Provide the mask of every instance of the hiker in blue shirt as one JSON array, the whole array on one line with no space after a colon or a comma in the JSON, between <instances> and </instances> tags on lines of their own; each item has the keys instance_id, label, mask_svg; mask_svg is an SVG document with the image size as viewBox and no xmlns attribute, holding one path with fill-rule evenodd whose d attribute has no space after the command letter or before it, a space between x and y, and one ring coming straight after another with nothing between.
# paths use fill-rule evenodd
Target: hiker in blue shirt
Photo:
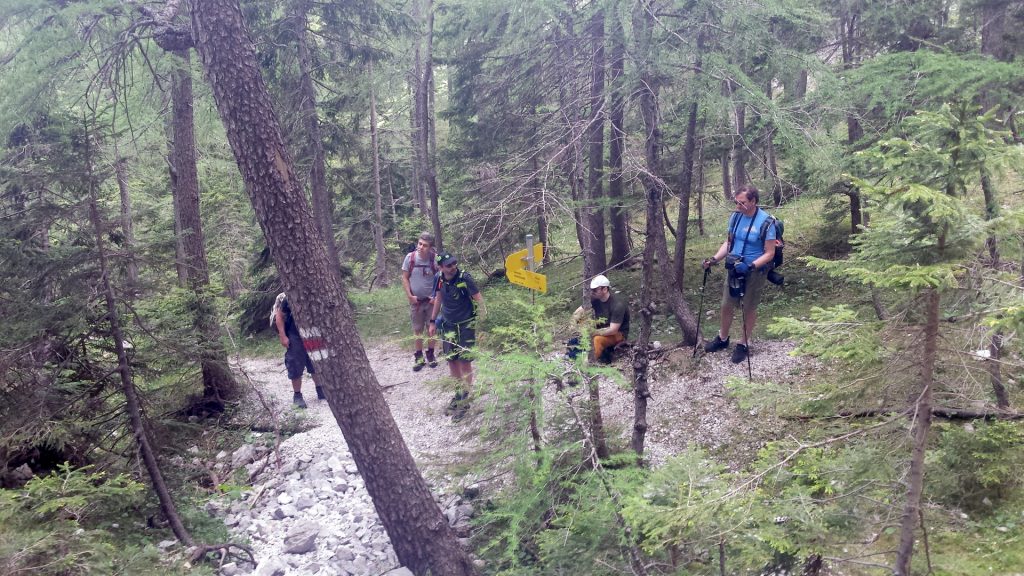
<instances>
[{"instance_id":1,"label":"hiker in blue shirt","mask_svg":"<svg viewBox=\"0 0 1024 576\"><path fill-rule=\"evenodd\" d=\"M706 352L716 352L729 347L729 333L736 307L742 306L743 326L741 342L736 345L731 358L732 363L739 363L746 359L749 353L749 338L753 331L757 316L756 309L760 301L768 270L774 258L776 246L776 232L774 226L769 226L763 242L761 238L762 227L770 215L758 208L759 192L754 186L741 187L735 196L736 211L730 219L729 235L714 255L702 262L705 269L724 259L728 273L722 299L720 330L714 339L705 345Z\"/></svg>"}]
</instances>

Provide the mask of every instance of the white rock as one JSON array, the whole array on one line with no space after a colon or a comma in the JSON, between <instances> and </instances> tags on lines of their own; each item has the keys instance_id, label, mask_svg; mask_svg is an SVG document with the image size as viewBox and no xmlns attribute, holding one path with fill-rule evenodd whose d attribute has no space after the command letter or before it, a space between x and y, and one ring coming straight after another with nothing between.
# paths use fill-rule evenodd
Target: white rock
<instances>
[{"instance_id":1,"label":"white rock","mask_svg":"<svg viewBox=\"0 0 1024 576\"><path fill-rule=\"evenodd\" d=\"M282 505L290 504L293 500L292 496L286 492L283 492L277 496L277 502Z\"/></svg>"},{"instance_id":2,"label":"white rock","mask_svg":"<svg viewBox=\"0 0 1024 576\"><path fill-rule=\"evenodd\" d=\"M284 576L288 569L287 565L280 557L271 557L264 561L259 563L253 576Z\"/></svg>"}]
</instances>

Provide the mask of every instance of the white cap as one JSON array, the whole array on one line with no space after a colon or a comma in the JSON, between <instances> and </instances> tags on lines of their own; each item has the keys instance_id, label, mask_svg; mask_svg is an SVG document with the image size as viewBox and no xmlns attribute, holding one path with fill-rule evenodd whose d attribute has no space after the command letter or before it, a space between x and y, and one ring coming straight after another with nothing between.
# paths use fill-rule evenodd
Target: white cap
<instances>
[{"instance_id":1,"label":"white cap","mask_svg":"<svg viewBox=\"0 0 1024 576\"><path fill-rule=\"evenodd\" d=\"M603 275L596 275L592 280L590 284L590 289L595 289L601 287L610 287L610 283L607 277Z\"/></svg>"}]
</instances>

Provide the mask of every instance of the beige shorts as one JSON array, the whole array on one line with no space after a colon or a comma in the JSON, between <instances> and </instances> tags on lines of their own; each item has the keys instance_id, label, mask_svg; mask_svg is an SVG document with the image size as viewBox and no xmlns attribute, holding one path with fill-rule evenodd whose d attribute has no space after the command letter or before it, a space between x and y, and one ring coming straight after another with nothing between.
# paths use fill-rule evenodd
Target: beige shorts
<instances>
[{"instance_id":1,"label":"beige shorts","mask_svg":"<svg viewBox=\"0 0 1024 576\"><path fill-rule=\"evenodd\" d=\"M763 271L748 273L744 297L744 307L748 305L755 308L759 305L764 287L766 282L767 273ZM739 308L741 305L740 298L731 297L729 293L728 276L724 284L722 306L730 305L734 308Z\"/></svg>"},{"instance_id":2,"label":"beige shorts","mask_svg":"<svg viewBox=\"0 0 1024 576\"><path fill-rule=\"evenodd\" d=\"M424 301L419 301L415 304L410 304L410 316L414 333L418 334L422 333L429 322L432 313L433 305L428 299Z\"/></svg>"}]
</instances>

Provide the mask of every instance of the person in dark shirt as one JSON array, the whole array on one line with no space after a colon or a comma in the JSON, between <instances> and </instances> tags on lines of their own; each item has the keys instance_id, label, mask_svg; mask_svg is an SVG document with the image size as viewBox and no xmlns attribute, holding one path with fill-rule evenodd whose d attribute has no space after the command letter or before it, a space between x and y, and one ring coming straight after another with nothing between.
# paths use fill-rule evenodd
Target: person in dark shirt
<instances>
[{"instance_id":1,"label":"person in dark shirt","mask_svg":"<svg viewBox=\"0 0 1024 576\"><path fill-rule=\"evenodd\" d=\"M301 392L303 371L308 372L313 379L318 399L324 399L325 395L320 385L316 383L315 369L307 351L307 346L294 319L285 293L281 293L277 296L271 316L271 321L276 327L280 342L285 349L284 363L293 389L293 404L298 408L303 409L307 407Z\"/></svg>"},{"instance_id":2,"label":"person in dark shirt","mask_svg":"<svg viewBox=\"0 0 1024 576\"><path fill-rule=\"evenodd\" d=\"M452 254L445 252L438 256L438 263L441 269L438 279L430 327L430 336L440 329L443 348L451 374L460 384L455 396L449 406L456 420L464 416L468 406L468 400L473 382L472 360L471 351L475 343L475 331L478 312L481 316L487 314L482 295L471 276L457 267L458 261ZM441 319L439 329L435 323L440 314Z\"/></svg>"},{"instance_id":3,"label":"person in dark shirt","mask_svg":"<svg viewBox=\"0 0 1024 576\"><path fill-rule=\"evenodd\" d=\"M627 302L611 293L609 279L603 275L597 275L592 280L590 286L592 294L591 304L594 316L597 322L593 336L592 345L593 357L600 362L608 363L611 359L611 353L616 345L627 340L630 326L630 316ZM586 313L581 305L572 316L577 320L581 319Z\"/></svg>"}]
</instances>

